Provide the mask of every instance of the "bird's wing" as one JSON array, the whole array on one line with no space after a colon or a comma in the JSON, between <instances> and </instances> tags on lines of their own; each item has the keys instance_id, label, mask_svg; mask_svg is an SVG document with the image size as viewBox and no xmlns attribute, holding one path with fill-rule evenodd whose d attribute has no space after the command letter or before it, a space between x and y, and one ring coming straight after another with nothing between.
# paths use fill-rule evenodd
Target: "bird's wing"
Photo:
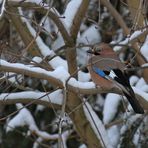
<instances>
[{"instance_id":1,"label":"bird's wing","mask_svg":"<svg viewBox=\"0 0 148 148\"><path fill-rule=\"evenodd\" d=\"M106 58L100 58L97 56L92 57L89 61L89 64L102 70L104 70L117 69L124 70L125 65L119 60L118 59Z\"/></svg>"},{"instance_id":2,"label":"bird's wing","mask_svg":"<svg viewBox=\"0 0 148 148\"><path fill-rule=\"evenodd\" d=\"M95 72L96 73L100 76L113 82L118 86L120 87L126 97L130 103L133 109L136 113L143 114L144 112L143 108L142 107L139 103L135 96L134 92L131 86L130 85L129 79L127 78L125 73L124 73L119 69L111 69L110 71L106 70L102 70L96 67L93 67L93 69Z\"/></svg>"}]
</instances>

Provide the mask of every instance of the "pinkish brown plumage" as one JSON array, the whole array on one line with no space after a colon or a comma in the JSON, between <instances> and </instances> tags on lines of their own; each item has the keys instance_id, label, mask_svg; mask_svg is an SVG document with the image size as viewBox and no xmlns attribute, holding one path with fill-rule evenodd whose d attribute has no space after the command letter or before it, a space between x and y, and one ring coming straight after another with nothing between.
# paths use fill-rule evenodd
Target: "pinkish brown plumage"
<instances>
[{"instance_id":1,"label":"pinkish brown plumage","mask_svg":"<svg viewBox=\"0 0 148 148\"><path fill-rule=\"evenodd\" d=\"M119 59L115 52L112 49L108 44L102 43L93 48L93 49L88 51L89 54L90 52L90 58L88 63L88 69L90 73L92 79L95 84L98 85L104 89L111 89L115 86L117 86L121 89L123 93L127 98L133 108L133 110L137 113L143 114L144 112L143 108L141 106L135 96L134 91L133 91L126 74L124 70L125 66Z\"/></svg>"}]
</instances>

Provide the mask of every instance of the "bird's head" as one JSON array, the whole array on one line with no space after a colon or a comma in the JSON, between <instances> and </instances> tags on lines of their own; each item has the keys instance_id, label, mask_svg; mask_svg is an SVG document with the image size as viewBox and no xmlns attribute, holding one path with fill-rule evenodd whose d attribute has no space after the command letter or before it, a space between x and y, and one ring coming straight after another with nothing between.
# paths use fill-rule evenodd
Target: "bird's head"
<instances>
[{"instance_id":1,"label":"bird's head","mask_svg":"<svg viewBox=\"0 0 148 148\"><path fill-rule=\"evenodd\" d=\"M102 43L98 45L96 45L91 49L86 52L93 55L97 55L95 56L99 55L103 55L114 54L114 52L111 47L107 44L106 43Z\"/></svg>"}]
</instances>

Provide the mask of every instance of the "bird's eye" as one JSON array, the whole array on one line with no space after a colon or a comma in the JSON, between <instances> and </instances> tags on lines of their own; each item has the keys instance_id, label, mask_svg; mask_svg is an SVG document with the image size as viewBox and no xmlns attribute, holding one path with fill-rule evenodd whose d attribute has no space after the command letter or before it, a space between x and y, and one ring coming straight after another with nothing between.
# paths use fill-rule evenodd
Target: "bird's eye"
<instances>
[{"instance_id":1,"label":"bird's eye","mask_svg":"<svg viewBox=\"0 0 148 148\"><path fill-rule=\"evenodd\" d=\"M102 51L102 48L98 47L95 47L95 51L98 52Z\"/></svg>"}]
</instances>

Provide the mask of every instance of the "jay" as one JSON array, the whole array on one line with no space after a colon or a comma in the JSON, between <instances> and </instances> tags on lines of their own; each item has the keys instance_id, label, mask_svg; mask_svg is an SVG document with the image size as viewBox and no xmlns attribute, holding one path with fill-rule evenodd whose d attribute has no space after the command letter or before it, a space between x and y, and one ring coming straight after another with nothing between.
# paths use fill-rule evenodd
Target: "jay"
<instances>
[{"instance_id":1,"label":"jay","mask_svg":"<svg viewBox=\"0 0 148 148\"><path fill-rule=\"evenodd\" d=\"M119 87L130 103L135 113L143 114L144 112L143 108L142 107L139 103L135 96L134 92L130 84L129 80L125 71L125 66L119 59L117 55L108 44L102 43L92 48L94 49L86 51L90 54L90 57L88 63L88 69L90 73L92 79L95 84L105 89L113 88L115 86Z\"/></svg>"}]
</instances>

